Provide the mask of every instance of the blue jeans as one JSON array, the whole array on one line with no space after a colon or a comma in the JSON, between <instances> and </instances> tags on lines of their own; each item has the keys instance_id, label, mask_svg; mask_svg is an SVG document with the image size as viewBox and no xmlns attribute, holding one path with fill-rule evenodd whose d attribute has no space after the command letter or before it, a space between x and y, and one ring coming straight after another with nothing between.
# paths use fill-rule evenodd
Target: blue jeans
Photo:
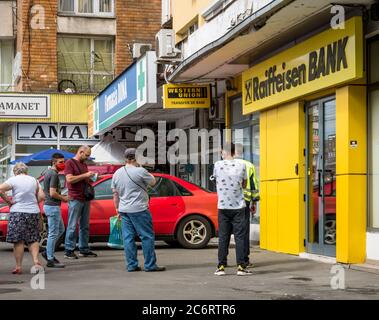
<instances>
[{"instance_id":1,"label":"blue jeans","mask_svg":"<svg viewBox=\"0 0 379 320\"><path fill-rule=\"evenodd\" d=\"M69 203L68 217L68 221L65 242L65 252L70 253L74 251L76 246L77 239L76 228L79 221L79 248L80 252L85 253L90 251L88 246L89 238L89 232L90 210L90 202L88 201L70 200Z\"/></svg>"},{"instance_id":2,"label":"blue jeans","mask_svg":"<svg viewBox=\"0 0 379 320\"><path fill-rule=\"evenodd\" d=\"M53 260L54 258L55 247L56 243L60 236L62 236L65 230L63 220L61 214L61 210L60 206L54 206L44 205L44 209L45 215L48 220L48 235L46 251L48 261L49 260Z\"/></svg>"},{"instance_id":3,"label":"blue jeans","mask_svg":"<svg viewBox=\"0 0 379 320\"><path fill-rule=\"evenodd\" d=\"M156 262L156 258L154 244L155 235L154 234L151 213L147 210L144 211L131 213L120 213L122 220L122 230L124 245L125 256L127 264L127 271L133 271L138 267L137 252L137 246L135 242L135 237L138 235L142 242L142 246L144 258L144 270L147 271L155 269L157 267Z\"/></svg>"}]
</instances>

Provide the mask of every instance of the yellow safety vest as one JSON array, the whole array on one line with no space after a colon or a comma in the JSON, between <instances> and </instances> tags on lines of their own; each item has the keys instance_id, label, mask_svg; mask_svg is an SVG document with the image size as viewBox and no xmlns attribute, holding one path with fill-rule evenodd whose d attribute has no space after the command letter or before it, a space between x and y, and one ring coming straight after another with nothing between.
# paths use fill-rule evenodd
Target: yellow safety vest
<instances>
[{"instance_id":1,"label":"yellow safety vest","mask_svg":"<svg viewBox=\"0 0 379 320\"><path fill-rule=\"evenodd\" d=\"M236 159L242 161L245 165L247 173L247 184L245 189L243 190L244 194L244 199L247 201L257 201L259 200L259 196L258 179L257 181L255 166L249 161L242 159Z\"/></svg>"}]
</instances>

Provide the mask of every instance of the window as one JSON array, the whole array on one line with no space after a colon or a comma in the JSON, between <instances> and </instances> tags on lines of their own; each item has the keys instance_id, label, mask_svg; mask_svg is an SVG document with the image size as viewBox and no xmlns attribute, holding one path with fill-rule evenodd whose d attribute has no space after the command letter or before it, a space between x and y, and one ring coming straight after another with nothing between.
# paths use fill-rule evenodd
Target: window
<instances>
[{"instance_id":1,"label":"window","mask_svg":"<svg viewBox=\"0 0 379 320\"><path fill-rule=\"evenodd\" d=\"M181 185L173 181L174 184L178 190L181 196L192 196L193 194Z\"/></svg>"},{"instance_id":2,"label":"window","mask_svg":"<svg viewBox=\"0 0 379 320\"><path fill-rule=\"evenodd\" d=\"M59 12L65 14L69 14L102 17L100 16L113 17L114 15L114 0L76 0L78 1L72 0L60 0L59 8Z\"/></svg>"},{"instance_id":3,"label":"window","mask_svg":"<svg viewBox=\"0 0 379 320\"><path fill-rule=\"evenodd\" d=\"M0 92L3 91L7 91L12 89L12 78L13 54L13 40L0 40Z\"/></svg>"},{"instance_id":4,"label":"window","mask_svg":"<svg viewBox=\"0 0 379 320\"><path fill-rule=\"evenodd\" d=\"M96 92L100 91L113 80L114 76L113 62L114 52L113 39L97 39L66 37L58 37L58 74L59 90L64 92L66 88L70 88L76 92Z\"/></svg>"},{"instance_id":5,"label":"window","mask_svg":"<svg viewBox=\"0 0 379 320\"><path fill-rule=\"evenodd\" d=\"M195 23L188 28L188 35L190 35L194 33L198 28L198 24L197 22Z\"/></svg>"},{"instance_id":6,"label":"window","mask_svg":"<svg viewBox=\"0 0 379 320\"><path fill-rule=\"evenodd\" d=\"M111 13L112 11L112 0L99 0L99 12L104 13Z\"/></svg>"},{"instance_id":7,"label":"window","mask_svg":"<svg viewBox=\"0 0 379 320\"><path fill-rule=\"evenodd\" d=\"M113 197L111 186L112 178L98 184L94 187L95 191L95 200L110 199L114 198Z\"/></svg>"},{"instance_id":8,"label":"window","mask_svg":"<svg viewBox=\"0 0 379 320\"><path fill-rule=\"evenodd\" d=\"M369 43L368 53L369 51L369 97L369 135L370 139L369 144L369 172L368 179L369 201L368 209L369 207L369 227L372 228L379 229L379 197L377 196L379 191L379 61L377 55L379 48L379 38L377 37Z\"/></svg>"},{"instance_id":9,"label":"window","mask_svg":"<svg viewBox=\"0 0 379 320\"><path fill-rule=\"evenodd\" d=\"M157 179L157 183L154 187L150 187L148 188L148 192L151 197L162 197L177 196L178 192L174 186L171 180L170 180L166 178L160 178L162 177L158 178L155 179Z\"/></svg>"},{"instance_id":10,"label":"window","mask_svg":"<svg viewBox=\"0 0 379 320\"><path fill-rule=\"evenodd\" d=\"M78 12L81 13L93 13L93 1L91 0L78 0Z\"/></svg>"},{"instance_id":11,"label":"window","mask_svg":"<svg viewBox=\"0 0 379 320\"><path fill-rule=\"evenodd\" d=\"M60 4L59 9L60 12L74 12L74 0L60 0Z\"/></svg>"}]
</instances>

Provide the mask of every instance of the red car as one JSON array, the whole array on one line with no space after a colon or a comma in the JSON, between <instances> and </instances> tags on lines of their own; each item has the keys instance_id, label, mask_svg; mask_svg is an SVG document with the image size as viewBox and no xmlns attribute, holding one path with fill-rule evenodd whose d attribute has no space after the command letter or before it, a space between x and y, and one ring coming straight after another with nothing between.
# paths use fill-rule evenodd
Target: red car
<instances>
[{"instance_id":1,"label":"red car","mask_svg":"<svg viewBox=\"0 0 379 320\"><path fill-rule=\"evenodd\" d=\"M205 247L211 238L216 236L218 231L217 210L217 194L206 190L198 186L173 176L164 174L154 174L158 183L154 187L149 188L150 200L150 210L152 214L154 230L157 240L163 240L172 245L178 244L185 248L195 249ZM99 177L97 181L93 184L95 189L96 197L91 203L90 220L90 242L107 242L109 237L110 229L109 218L117 214L113 202L113 197L111 186L112 174L107 174ZM0 209L0 240L5 241L6 236L9 207L4 207ZM65 226L67 226L68 214L68 203L61 203L62 215ZM64 241L63 236L56 245L59 246ZM46 232L42 238L43 246L46 239ZM60 175L61 183L64 183L64 176Z\"/></svg>"},{"instance_id":2,"label":"red car","mask_svg":"<svg viewBox=\"0 0 379 320\"><path fill-rule=\"evenodd\" d=\"M324 208L325 212L324 231L324 243L330 245L336 245L336 181L334 178L333 181L327 181L324 188L325 196ZM315 186L313 194L313 218L314 234L316 239L318 239L319 227L319 197L318 192L319 194L318 186Z\"/></svg>"}]
</instances>

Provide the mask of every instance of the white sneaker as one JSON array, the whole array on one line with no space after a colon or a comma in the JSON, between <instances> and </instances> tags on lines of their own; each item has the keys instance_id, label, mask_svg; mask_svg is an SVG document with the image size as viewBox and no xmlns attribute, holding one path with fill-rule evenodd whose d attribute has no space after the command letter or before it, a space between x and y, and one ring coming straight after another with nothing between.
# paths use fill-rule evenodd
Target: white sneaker
<instances>
[{"instance_id":1,"label":"white sneaker","mask_svg":"<svg viewBox=\"0 0 379 320\"><path fill-rule=\"evenodd\" d=\"M222 276L226 275L225 271L225 267L222 265L220 265L217 269L215 273L214 274L218 276Z\"/></svg>"},{"instance_id":2,"label":"white sneaker","mask_svg":"<svg viewBox=\"0 0 379 320\"><path fill-rule=\"evenodd\" d=\"M243 276L252 275L253 273L245 267L244 267L240 265L239 267L238 265L237 274L239 276Z\"/></svg>"}]
</instances>

